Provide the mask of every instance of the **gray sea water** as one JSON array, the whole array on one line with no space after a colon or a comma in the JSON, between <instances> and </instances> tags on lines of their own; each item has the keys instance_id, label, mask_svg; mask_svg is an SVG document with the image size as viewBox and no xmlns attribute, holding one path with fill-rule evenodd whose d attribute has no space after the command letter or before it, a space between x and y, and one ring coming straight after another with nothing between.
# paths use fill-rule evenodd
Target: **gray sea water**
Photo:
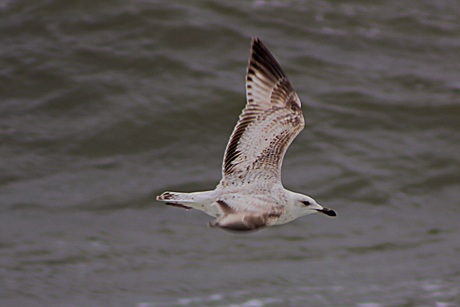
<instances>
[{"instance_id":1,"label":"gray sea water","mask_svg":"<svg viewBox=\"0 0 460 307\"><path fill-rule=\"evenodd\" d=\"M168 306L355 306L360 307L411 306L451 307L460 305L460 2L452 0L420 1L255 0L247 1L116 1L0 0L0 306L126 306L145 307ZM245 236L206 227L211 218L201 213L168 207L153 199L164 190L190 191L212 189L220 179L221 160L229 136L245 103L244 77L251 38L257 34L279 60L302 100L307 126L288 151L283 168L283 181L287 188L310 195L339 214L335 220L318 214Z\"/></svg>"}]
</instances>

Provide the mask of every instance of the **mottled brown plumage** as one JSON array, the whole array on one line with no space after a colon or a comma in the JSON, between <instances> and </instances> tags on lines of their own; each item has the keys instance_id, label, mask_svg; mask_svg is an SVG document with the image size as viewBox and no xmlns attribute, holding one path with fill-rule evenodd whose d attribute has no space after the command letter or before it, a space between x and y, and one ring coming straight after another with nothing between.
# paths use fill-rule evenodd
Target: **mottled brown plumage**
<instances>
[{"instance_id":1,"label":"mottled brown plumage","mask_svg":"<svg viewBox=\"0 0 460 307\"><path fill-rule=\"evenodd\" d=\"M258 173L268 180L275 182L280 182L281 165L286 151L288 147L304 126L304 120L301 108L301 103L291 84L278 63L265 46L258 38L254 38L252 42L251 54L247 70L246 87L247 103L231 136L225 153L223 165L223 182L239 180L243 181Z\"/></svg>"}]
</instances>

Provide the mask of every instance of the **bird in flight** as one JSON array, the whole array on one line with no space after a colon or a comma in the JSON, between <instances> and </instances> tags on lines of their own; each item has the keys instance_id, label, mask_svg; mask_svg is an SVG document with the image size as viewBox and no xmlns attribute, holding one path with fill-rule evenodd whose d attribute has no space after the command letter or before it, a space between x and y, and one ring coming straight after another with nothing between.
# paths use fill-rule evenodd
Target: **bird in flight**
<instances>
[{"instance_id":1,"label":"bird in flight","mask_svg":"<svg viewBox=\"0 0 460 307\"><path fill-rule=\"evenodd\" d=\"M165 192L155 198L169 205L189 209L197 209L217 218L208 225L234 231L249 231L280 224L284 224L303 216L318 212L331 216L336 216L335 211L320 205L312 197L284 189L281 180L281 169L284 156L288 147L304 127L305 123L301 107L301 102L290 82L277 61L260 39L256 37L252 39L251 52L246 75L246 93L247 103L241 114L228 143L223 160L222 179L214 190L188 193L176 192Z\"/></svg>"}]
</instances>

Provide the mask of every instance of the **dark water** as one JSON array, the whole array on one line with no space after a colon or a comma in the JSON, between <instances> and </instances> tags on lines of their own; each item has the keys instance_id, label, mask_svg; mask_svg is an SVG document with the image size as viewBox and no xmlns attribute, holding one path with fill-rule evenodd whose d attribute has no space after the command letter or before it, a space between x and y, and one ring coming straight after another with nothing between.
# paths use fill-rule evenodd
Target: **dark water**
<instances>
[{"instance_id":1,"label":"dark water","mask_svg":"<svg viewBox=\"0 0 460 307\"><path fill-rule=\"evenodd\" d=\"M0 306L348 306L369 307L394 306L428 306L445 307L460 306L460 6L458 1L233 1L2 1L0 7ZM309 194L339 213L337 220L318 215L302 218L290 224L243 236L206 228L209 218L201 213L166 207L154 201L154 196L165 190L193 191L213 188L220 178L220 167L225 145L244 103L244 76L251 36L258 35L278 58L303 101L308 125L288 151L282 174L286 188Z\"/></svg>"}]
</instances>

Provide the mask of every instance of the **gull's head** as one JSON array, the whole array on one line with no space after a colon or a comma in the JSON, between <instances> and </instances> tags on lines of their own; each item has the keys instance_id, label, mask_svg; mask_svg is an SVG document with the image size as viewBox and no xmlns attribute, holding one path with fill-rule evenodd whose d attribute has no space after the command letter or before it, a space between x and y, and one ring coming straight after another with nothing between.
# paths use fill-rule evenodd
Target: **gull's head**
<instances>
[{"instance_id":1,"label":"gull's head","mask_svg":"<svg viewBox=\"0 0 460 307\"><path fill-rule=\"evenodd\" d=\"M309 196L296 193L294 193L295 197L294 198L294 205L296 209L300 214L301 215L306 215L319 212L332 217L338 216L334 210L322 206L316 202L313 198Z\"/></svg>"}]
</instances>

